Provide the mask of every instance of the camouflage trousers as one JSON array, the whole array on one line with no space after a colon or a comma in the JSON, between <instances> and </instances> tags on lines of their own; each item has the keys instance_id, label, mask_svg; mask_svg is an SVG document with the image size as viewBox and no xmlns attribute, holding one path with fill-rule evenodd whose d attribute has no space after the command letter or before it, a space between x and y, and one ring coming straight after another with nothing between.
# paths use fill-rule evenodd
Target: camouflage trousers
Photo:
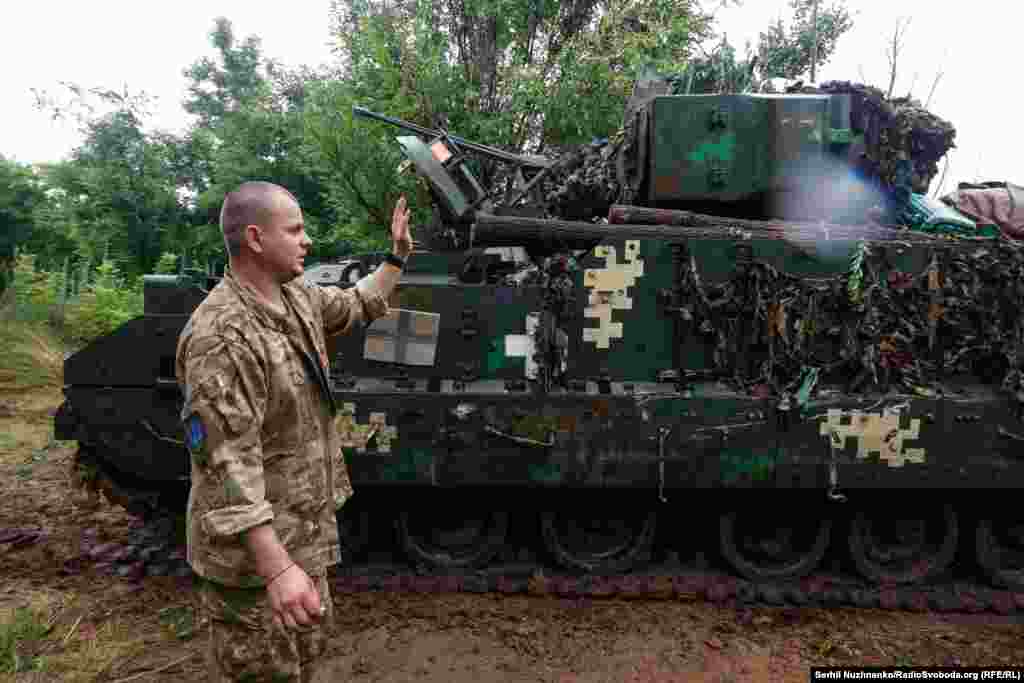
<instances>
[{"instance_id":1,"label":"camouflage trousers","mask_svg":"<svg viewBox=\"0 0 1024 683\"><path fill-rule=\"evenodd\" d=\"M333 608L326 574L311 577L318 588L322 605L328 610L319 624L294 630L274 624L265 588L231 588L206 580L200 580L200 607L209 624L209 647L207 658L210 683L224 683L242 681L257 683L308 683L313 681L317 668L326 649L327 629L333 621Z\"/></svg>"}]
</instances>

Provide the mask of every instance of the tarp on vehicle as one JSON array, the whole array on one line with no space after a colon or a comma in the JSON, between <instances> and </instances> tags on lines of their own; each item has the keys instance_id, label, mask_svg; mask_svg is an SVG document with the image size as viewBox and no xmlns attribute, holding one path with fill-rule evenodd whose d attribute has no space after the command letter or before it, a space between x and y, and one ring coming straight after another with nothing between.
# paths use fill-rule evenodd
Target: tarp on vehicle
<instances>
[{"instance_id":1,"label":"tarp on vehicle","mask_svg":"<svg viewBox=\"0 0 1024 683\"><path fill-rule=\"evenodd\" d=\"M955 208L977 222L979 226L986 225L996 225L1006 236L1018 239L1024 239L1024 187L1003 181L994 181L977 184L960 183L957 190L942 197L942 201Z\"/></svg>"}]
</instances>

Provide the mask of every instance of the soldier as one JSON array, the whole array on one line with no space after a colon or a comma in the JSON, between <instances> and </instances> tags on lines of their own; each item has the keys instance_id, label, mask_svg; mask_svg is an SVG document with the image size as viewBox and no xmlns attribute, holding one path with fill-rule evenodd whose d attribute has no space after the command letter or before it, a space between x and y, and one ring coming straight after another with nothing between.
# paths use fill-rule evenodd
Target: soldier
<instances>
[{"instance_id":1,"label":"soldier","mask_svg":"<svg viewBox=\"0 0 1024 683\"><path fill-rule=\"evenodd\" d=\"M395 205L392 223L393 252L382 266L347 290L306 285L302 280L303 259L311 245L297 200L285 189L266 182L246 182L225 197L219 219L230 261L223 278L196 310L179 338L175 370L185 398L182 416L193 468L187 516L187 558L198 578L201 610L209 622L210 681L310 681L325 647L325 627L333 618L325 570L341 559L335 512L352 493L334 422L334 407L327 383L326 337L343 333L388 313L387 299L397 283L412 246L404 196Z\"/></svg>"}]
</instances>

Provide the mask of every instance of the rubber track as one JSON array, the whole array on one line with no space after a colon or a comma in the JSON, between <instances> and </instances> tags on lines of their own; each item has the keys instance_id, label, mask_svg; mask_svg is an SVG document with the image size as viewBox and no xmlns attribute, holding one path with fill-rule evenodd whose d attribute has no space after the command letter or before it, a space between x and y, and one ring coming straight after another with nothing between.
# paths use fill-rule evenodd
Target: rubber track
<instances>
[{"instance_id":1,"label":"rubber track","mask_svg":"<svg viewBox=\"0 0 1024 683\"><path fill-rule=\"evenodd\" d=\"M547 567L533 562L498 565L477 571L435 573L403 563L387 563L343 565L330 571L333 590L340 594L381 591L393 593L496 593L510 595L552 596L564 599L599 599L603 598L698 601L739 606L852 607L919 612L1024 614L1024 592L1012 592L964 582L933 583L919 586L873 586L847 575L816 573L795 582L753 583L718 570L665 565L620 575L576 575L554 571ZM175 576L184 578L193 575L185 560L185 548L172 542L151 525L132 524L127 543L90 543L88 530L83 539L83 554L67 561L65 571L81 570L89 566L96 572L142 582L146 576Z\"/></svg>"},{"instance_id":2,"label":"rubber track","mask_svg":"<svg viewBox=\"0 0 1024 683\"><path fill-rule=\"evenodd\" d=\"M333 590L339 593L382 591L397 593L496 593L512 595L554 596L565 599L592 599L609 598L655 600L705 601L717 604L807 607L855 607L918 612L1024 614L1024 594L961 583L932 584L913 587L868 586L857 580L829 574L815 574L793 583L756 584L716 570L652 570L612 576L580 576L549 572L548 568L497 567L474 573L429 574L392 565L337 568L332 579Z\"/></svg>"},{"instance_id":3,"label":"rubber track","mask_svg":"<svg viewBox=\"0 0 1024 683\"><path fill-rule=\"evenodd\" d=\"M533 560L494 564L484 570L438 573L400 561L345 564L332 570L332 587L337 594L380 591L396 593L496 593L510 595L552 596L564 599L598 599L602 598L699 601L735 606L854 607L918 612L1024 614L1024 592L1007 591L964 581L936 582L914 586L877 586L850 575L818 572L795 582L763 583L756 584L718 570L685 565L670 557L667 562L650 564L645 570L618 575L576 575L558 571ZM192 577L183 546L173 536L168 520L147 522L136 520L129 526L127 542L99 544L96 528L83 532L82 554L67 561L61 571L76 572L90 566L96 571L134 581L143 581L146 576Z\"/></svg>"}]
</instances>

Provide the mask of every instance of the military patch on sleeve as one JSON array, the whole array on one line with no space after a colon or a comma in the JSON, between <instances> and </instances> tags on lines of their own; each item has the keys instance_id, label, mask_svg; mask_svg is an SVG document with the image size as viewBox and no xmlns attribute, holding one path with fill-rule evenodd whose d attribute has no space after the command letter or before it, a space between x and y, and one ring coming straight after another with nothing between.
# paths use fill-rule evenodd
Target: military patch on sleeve
<instances>
[{"instance_id":1,"label":"military patch on sleeve","mask_svg":"<svg viewBox=\"0 0 1024 683\"><path fill-rule=\"evenodd\" d=\"M207 438L206 429L199 414L193 413L186 422L185 427L186 445L190 453L196 460L200 464L204 464L207 459Z\"/></svg>"}]
</instances>

